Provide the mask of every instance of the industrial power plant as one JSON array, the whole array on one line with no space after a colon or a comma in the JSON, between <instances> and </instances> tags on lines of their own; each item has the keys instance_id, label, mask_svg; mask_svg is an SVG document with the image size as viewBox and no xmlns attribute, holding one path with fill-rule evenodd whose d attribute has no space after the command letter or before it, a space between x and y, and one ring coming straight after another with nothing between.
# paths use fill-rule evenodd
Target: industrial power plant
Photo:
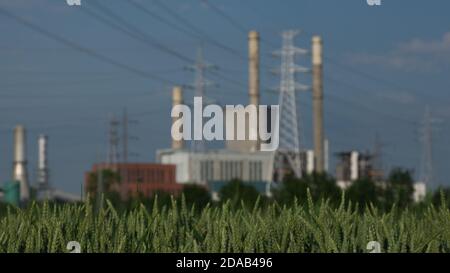
<instances>
[{"instance_id":1,"label":"industrial power plant","mask_svg":"<svg viewBox=\"0 0 450 273\"><path fill-rule=\"evenodd\" d=\"M233 114L240 122L244 122L246 136L256 132L256 140L225 140L222 147L209 147L205 140L195 139L187 143L182 139L171 139L171 147L157 147L153 161L129 161L128 156L128 118L126 110L122 122L112 115L109 123L108 136L108 155L103 159L97 158L90 169L85 171L80 195L72 195L56 189L49 162L49 146L50 134L42 134L35 140L38 148L37 169L30 173L27 152L27 139L26 128L22 125L17 125L13 132L14 157L11 179L4 182L0 194L3 201L22 206L33 200L44 201L78 202L95 195L99 198L104 192L116 192L124 200L143 194L146 198L160 192L178 195L188 185L196 185L207 189L215 201L220 199L218 191L231 180L238 180L254 187L262 194L270 198L275 190L288 177L300 178L314 174L335 174L337 187L347 190L357 179L370 178L383 187L385 178L384 169L377 162L381 156L378 150L360 151L353 149L330 153L330 145L334 144L332 138L328 136L325 124L327 117L324 99L328 94L324 81L326 76L324 70L327 60L324 56L325 39L318 35L304 35L309 38L307 49L296 46L296 37L304 33L299 30L287 30L282 32L281 48L273 52L272 56L280 59L281 63L273 72L280 80L275 92L279 109L279 120L273 121L271 111L268 112L265 127L270 130L277 130L278 148L274 151L263 151L260 146L266 144L259 134L260 122L256 128L249 127L250 117L244 107ZM243 57L248 81L238 91L248 95L248 100L235 103L258 107L262 105L261 43L266 41L257 30L245 31L247 56ZM192 97L200 97L205 105L211 104L205 90L214 84L205 77L208 72L214 75L216 67L203 59L203 45L199 48L196 63L187 68L195 73L194 86L164 83L166 88L171 90L172 107L189 104ZM432 179L431 154L431 145L426 145L425 175L415 185L417 200L422 200ZM310 94L308 101L311 105L311 131L305 130L302 125L303 113L299 92ZM128 26L123 33L147 45L155 46L147 36ZM96 58L144 77L148 75L114 61L89 53ZM190 58L160 45L156 49L187 62ZM160 123L177 123L182 117L160 117ZM424 143L431 143L431 128L425 123ZM123 142L123 157L119 158L119 142ZM104 171L112 171L117 176L106 178ZM215 46L230 51L227 47L213 40ZM43 34L60 42L65 40L52 35ZM63 43L79 51L81 47L65 42ZM306 139L311 140L311 147L305 147ZM299 82L299 73L308 80ZM256 119L260 121L261 113L257 110ZM99 20L108 27L112 27L104 20ZM169 139L171 131L163 133ZM123 126L123 135L119 131L119 126ZM303 61L303 65L297 63L298 58ZM151 74L156 81L162 79ZM237 126L233 124L234 128L225 128L235 131ZM194 96L187 92L194 89ZM227 108L221 104L222 109L226 112ZM211 43L211 39L207 37L206 42ZM112 179L115 183L105 182ZM84 53L91 51L83 49Z\"/></svg>"},{"instance_id":2,"label":"industrial power plant","mask_svg":"<svg viewBox=\"0 0 450 273\"><path fill-rule=\"evenodd\" d=\"M448 167L450 123L449 93L450 51L450 1L428 1L410 0L406 6L402 1L214 0L85 0L33 1L0 1L0 213L0 253L97 253L142 253L143 264L182 272L217 271L282 271L281 266L298 270L301 256L308 253L337 253L342 260L344 253L444 253L450 251L450 171ZM103 268L120 263L115 259L98 265ZM311 260L315 269L326 263ZM286 262L282 253L289 253Z\"/></svg>"},{"instance_id":3,"label":"industrial power plant","mask_svg":"<svg viewBox=\"0 0 450 273\"><path fill-rule=\"evenodd\" d=\"M282 58L282 63L279 69L281 81L278 90L280 113L279 147L275 152L260 151L261 139L255 140L226 140L223 148L208 148L205 140L192 140L188 143L181 139L172 139L170 148L156 150L156 163L140 163L118 162L117 155L109 158L107 163L100 163L93 166L92 170L85 174L85 188L93 188L88 186L95 175L100 178L99 170L115 170L122 178L121 186L117 190L124 199L141 194L149 197L160 191L176 194L180 193L185 185L198 185L208 189L213 200L220 200L218 192L231 180L236 179L252 186L265 196L271 197L274 189L280 185L286 175L293 175L298 178L315 173L326 173L330 171L329 140L325 137L323 100L324 96L323 73L323 42L320 36L312 37L310 50L296 47L294 41L300 31L291 30L283 32L283 48L273 54ZM336 166L337 184L341 189L347 189L356 180L367 177L384 184L382 169L377 169L374 163L376 156L355 151L345 152L335 155L340 160ZM260 106L260 34L256 31L250 31L248 35L248 105ZM297 91L312 92L313 128L312 136L314 147L310 149L300 148L300 130L296 95ZM172 106L183 105L189 100L184 97L184 86L173 86L172 91ZM296 82L296 73L312 73L312 87ZM311 56L311 68L301 67L294 62L296 55ZM427 192L424 183L417 183L415 186L417 201L422 200ZM195 96L204 96L206 79L201 79L195 89ZM244 118L246 122L246 135L250 134L248 125L249 117L243 108L243 113L235 113L237 118ZM203 77L209 66L200 63L197 67L197 73ZM112 135L109 140L117 140L116 122L112 122ZM110 149L114 155L118 149L116 141L109 141L114 144ZM172 124L176 123L181 117L173 117ZM93 195L99 190L98 186L89 194ZM102 191L112 190L101 187ZM275 127L274 123L266 127ZM166 134L170 138L170 131Z\"/></svg>"},{"instance_id":4,"label":"industrial power plant","mask_svg":"<svg viewBox=\"0 0 450 273\"><path fill-rule=\"evenodd\" d=\"M173 140L170 148L156 150L156 163L130 163L126 158L121 163L118 157L118 120L112 119L110 131L110 147L107 163L98 162L85 174L84 195L94 195L99 192L114 191L118 192L123 200L142 194L149 197L160 191L176 195L182 191L184 185L196 184L209 190L213 200L219 200L219 191L229 181L236 179L254 187L262 194L271 197L273 189L279 186L286 175L292 175L298 178L315 173L329 173L329 140L325 137L324 122L323 43L321 36L312 37L311 50L295 47L295 37L301 32L293 30L283 32L283 47L273 54L280 57L282 62L278 70L281 80L277 90L280 110L279 124L273 124L269 114L267 128L279 127L279 145L275 152L260 151L261 141L259 136L254 140L226 140L224 148L207 148L203 140L193 140L189 146L182 140ZM30 199L69 202L83 201L83 197L69 194L57 190L49 184L50 170L48 163L48 135L40 135L37 141L38 149L37 173L34 186L30 187L29 173L27 169L26 128L19 124L14 130L14 154L12 180L5 183L2 193L4 202L19 205L26 204ZM337 185L344 190L358 179L364 177L370 177L383 184L383 172L372 163L376 156L355 151L343 152L335 156L340 160L336 167ZM250 31L248 35L248 104L258 107L260 103L260 34L256 31ZM312 92L313 128L311 134L313 141L313 149L304 149L300 144L300 130L296 92ZM120 187L105 188L101 180L94 189L92 179L102 179L102 173L105 169L119 173ZM172 92L172 106L182 105L186 100L183 86L174 86ZM312 87L296 82L296 73L312 74ZM296 55L311 56L311 68L299 66L295 63ZM423 199L426 192L425 183L417 183L415 187L417 200ZM196 88L196 96L204 96L205 79L201 79ZM249 131L247 114L243 108L243 113L236 113L236 117L245 118L247 135ZM203 76L208 67L202 64L197 66L196 72ZM125 131L127 121L125 116L123 123ZM171 122L176 123L179 118L174 117ZM127 154L126 142L123 155Z\"/></svg>"}]
</instances>

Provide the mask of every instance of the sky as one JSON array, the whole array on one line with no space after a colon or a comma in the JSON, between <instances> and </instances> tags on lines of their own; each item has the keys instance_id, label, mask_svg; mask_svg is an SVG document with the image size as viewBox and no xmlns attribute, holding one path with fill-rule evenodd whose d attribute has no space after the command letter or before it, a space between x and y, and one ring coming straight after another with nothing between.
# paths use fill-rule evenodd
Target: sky
<instances>
[{"instance_id":1,"label":"sky","mask_svg":"<svg viewBox=\"0 0 450 273\"><path fill-rule=\"evenodd\" d=\"M65 0L0 0L0 181L11 179L13 130L16 124L24 124L28 131L28 163L31 183L35 183L37 159L37 138L41 133L49 136L50 183L55 187L76 194L80 193L85 173L94 162L106 159L108 147L108 122L113 115L120 118L125 107L134 123L129 124L131 161L154 162L156 150L170 147L170 133L171 87L176 84L185 85L194 83L194 74L185 68L196 59L200 47L207 62L217 66L217 71L205 75L218 85L206 89L206 95L219 104L247 104L247 31L258 30L261 36L261 99L263 104L277 104L277 94L269 90L279 85L279 78L270 71L281 63L271 52L281 47L281 33L285 30L303 30L296 40L297 47L310 48L312 34L322 35L324 43L325 132L330 144L332 167L335 162L333 154L343 150L372 150L376 134L383 146L383 166L387 169L398 166L414 170L415 179L420 179L420 169L423 151L420 128L427 105L433 116L433 186L442 185L450 186L448 162L450 150L447 137L450 133L449 80L450 64L450 2L445 0L382 0L382 6L368 6L365 0L209 0L210 5L201 0L82 0L82 7L68 6ZM299 92L297 97L301 123L301 142L303 147L311 149L311 92ZM311 67L307 56L298 56L297 64ZM310 75L298 75L297 81L310 85ZM185 101L192 100L193 91L185 90Z\"/></svg>"}]
</instances>

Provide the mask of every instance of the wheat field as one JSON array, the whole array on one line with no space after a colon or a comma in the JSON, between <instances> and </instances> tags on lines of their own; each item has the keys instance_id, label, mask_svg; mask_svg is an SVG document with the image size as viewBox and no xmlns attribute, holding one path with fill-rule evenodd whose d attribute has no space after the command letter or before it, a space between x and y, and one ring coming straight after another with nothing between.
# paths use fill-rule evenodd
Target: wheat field
<instances>
[{"instance_id":1,"label":"wheat field","mask_svg":"<svg viewBox=\"0 0 450 273\"><path fill-rule=\"evenodd\" d=\"M151 211L143 206L119 214L110 202L106 201L102 209L96 211L90 202L80 205L65 205L33 204L28 208L23 210L10 208L0 215L0 253L34 252L48 252L52 253L67 252L67 242L74 241L79 243L81 252L110 253L124 252L139 253L211 253L344 253L369 252L366 245L371 241L379 242L381 252L450 252L450 211L446 208L437 208L430 206L420 212L405 210L401 211L394 208L389 212L382 212L371 206L363 212L358 212L353 206L343 202L337 207L332 207L325 201L315 204L310 200L304 205L293 205L289 207L281 207L274 204L264 208L231 208L229 202L219 206L208 206L200 211L187 208L184 202L173 201L171 206L163 207L154 205Z\"/></svg>"}]
</instances>

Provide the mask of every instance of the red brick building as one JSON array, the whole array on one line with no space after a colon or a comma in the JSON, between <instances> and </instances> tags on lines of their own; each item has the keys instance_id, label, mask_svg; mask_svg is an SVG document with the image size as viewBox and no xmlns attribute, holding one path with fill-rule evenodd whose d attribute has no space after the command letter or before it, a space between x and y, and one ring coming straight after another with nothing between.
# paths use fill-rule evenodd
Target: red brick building
<instances>
[{"instance_id":1,"label":"red brick building","mask_svg":"<svg viewBox=\"0 0 450 273\"><path fill-rule=\"evenodd\" d=\"M96 176L99 170L99 169L110 170L115 173L114 178L104 178L104 183L108 183L104 187L106 191L116 191L120 193L123 198L127 198L141 194L147 197L151 196L157 192L164 192L176 195L182 191L183 187L181 184L176 183L175 173L176 169L176 165L148 163L119 163L114 165L100 164L94 164L91 170L85 174L85 188L89 191L95 191L95 188L89 186L90 181L96 181Z\"/></svg>"}]
</instances>

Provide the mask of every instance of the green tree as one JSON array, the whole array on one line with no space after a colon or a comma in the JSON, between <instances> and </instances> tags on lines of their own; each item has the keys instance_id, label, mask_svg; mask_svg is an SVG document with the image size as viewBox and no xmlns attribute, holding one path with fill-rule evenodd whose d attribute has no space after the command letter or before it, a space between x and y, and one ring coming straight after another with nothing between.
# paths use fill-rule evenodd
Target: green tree
<instances>
[{"instance_id":1,"label":"green tree","mask_svg":"<svg viewBox=\"0 0 450 273\"><path fill-rule=\"evenodd\" d=\"M341 197L341 189L337 185L335 179L328 175L324 173L317 173L315 172L309 175L305 175L302 179L308 186L310 189L311 194L314 200L318 201L324 199L329 199L332 204L339 204Z\"/></svg>"},{"instance_id":2,"label":"green tree","mask_svg":"<svg viewBox=\"0 0 450 273\"><path fill-rule=\"evenodd\" d=\"M207 204L211 202L211 197L209 191L204 187L197 185L192 184L188 185L185 185L183 188L182 195L183 193L186 203L187 206L192 207L194 204L198 209L204 208Z\"/></svg>"},{"instance_id":3,"label":"green tree","mask_svg":"<svg viewBox=\"0 0 450 273\"><path fill-rule=\"evenodd\" d=\"M146 197L142 195L139 199L139 200L134 202L137 203L141 203L145 205L148 207L152 208L155 203L155 200L159 208L164 208L162 207L170 208L172 204L171 205L172 202L173 194L169 193L165 191L157 190L159 191L155 191L151 198Z\"/></svg>"},{"instance_id":4,"label":"green tree","mask_svg":"<svg viewBox=\"0 0 450 273\"><path fill-rule=\"evenodd\" d=\"M356 203L359 207L362 211L367 205L372 204L376 206L380 205L379 199L381 191L377 186L374 181L368 178L363 178L355 181L353 183L346 191L346 196L348 200L355 204Z\"/></svg>"},{"instance_id":5,"label":"green tree","mask_svg":"<svg viewBox=\"0 0 450 273\"><path fill-rule=\"evenodd\" d=\"M257 190L253 186L244 184L243 182L237 179L234 179L227 183L219 192L219 196L222 202L226 202L227 200L231 201L232 206L236 207L240 205L241 201L248 207L253 207L256 201L257 201L258 197L262 198Z\"/></svg>"},{"instance_id":6,"label":"green tree","mask_svg":"<svg viewBox=\"0 0 450 273\"><path fill-rule=\"evenodd\" d=\"M307 194L308 184L303 180L297 178L291 174L285 176L284 180L277 190L275 190L274 197L278 203L287 205L291 205L297 200L303 203L307 198Z\"/></svg>"},{"instance_id":7,"label":"green tree","mask_svg":"<svg viewBox=\"0 0 450 273\"><path fill-rule=\"evenodd\" d=\"M116 202L120 201L119 195L118 193L120 189L120 183L121 179L119 174L109 169L105 169L101 171L103 187L103 192L104 198ZM89 174L88 181L86 187L86 194L88 194L90 198L96 198L98 189L98 172L93 172Z\"/></svg>"},{"instance_id":8,"label":"green tree","mask_svg":"<svg viewBox=\"0 0 450 273\"><path fill-rule=\"evenodd\" d=\"M308 187L314 200L329 199L332 204L338 204L341 196L341 191L333 178L325 174L313 173L305 176L300 179L292 175L287 175L279 189L275 193L276 200L281 204L292 204L296 198L299 202L304 203L307 199L307 191Z\"/></svg>"},{"instance_id":9,"label":"green tree","mask_svg":"<svg viewBox=\"0 0 450 273\"><path fill-rule=\"evenodd\" d=\"M398 207L403 208L408 206L412 204L413 200L414 187L413 184L413 179L410 171L400 168L394 168L390 173L388 178L388 182L385 194L386 196L387 205L391 207L394 203Z\"/></svg>"},{"instance_id":10,"label":"green tree","mask_svg":"<svg viewBox=\"0 0 450 273\"><path fill-rule=\"evenodd\" d=\"M447 206L447 208L450 208L450 187L439 187L433 194L431 200L433 205L437 207L441 207L443 204Z\"/></svg>"}]
</instances>

